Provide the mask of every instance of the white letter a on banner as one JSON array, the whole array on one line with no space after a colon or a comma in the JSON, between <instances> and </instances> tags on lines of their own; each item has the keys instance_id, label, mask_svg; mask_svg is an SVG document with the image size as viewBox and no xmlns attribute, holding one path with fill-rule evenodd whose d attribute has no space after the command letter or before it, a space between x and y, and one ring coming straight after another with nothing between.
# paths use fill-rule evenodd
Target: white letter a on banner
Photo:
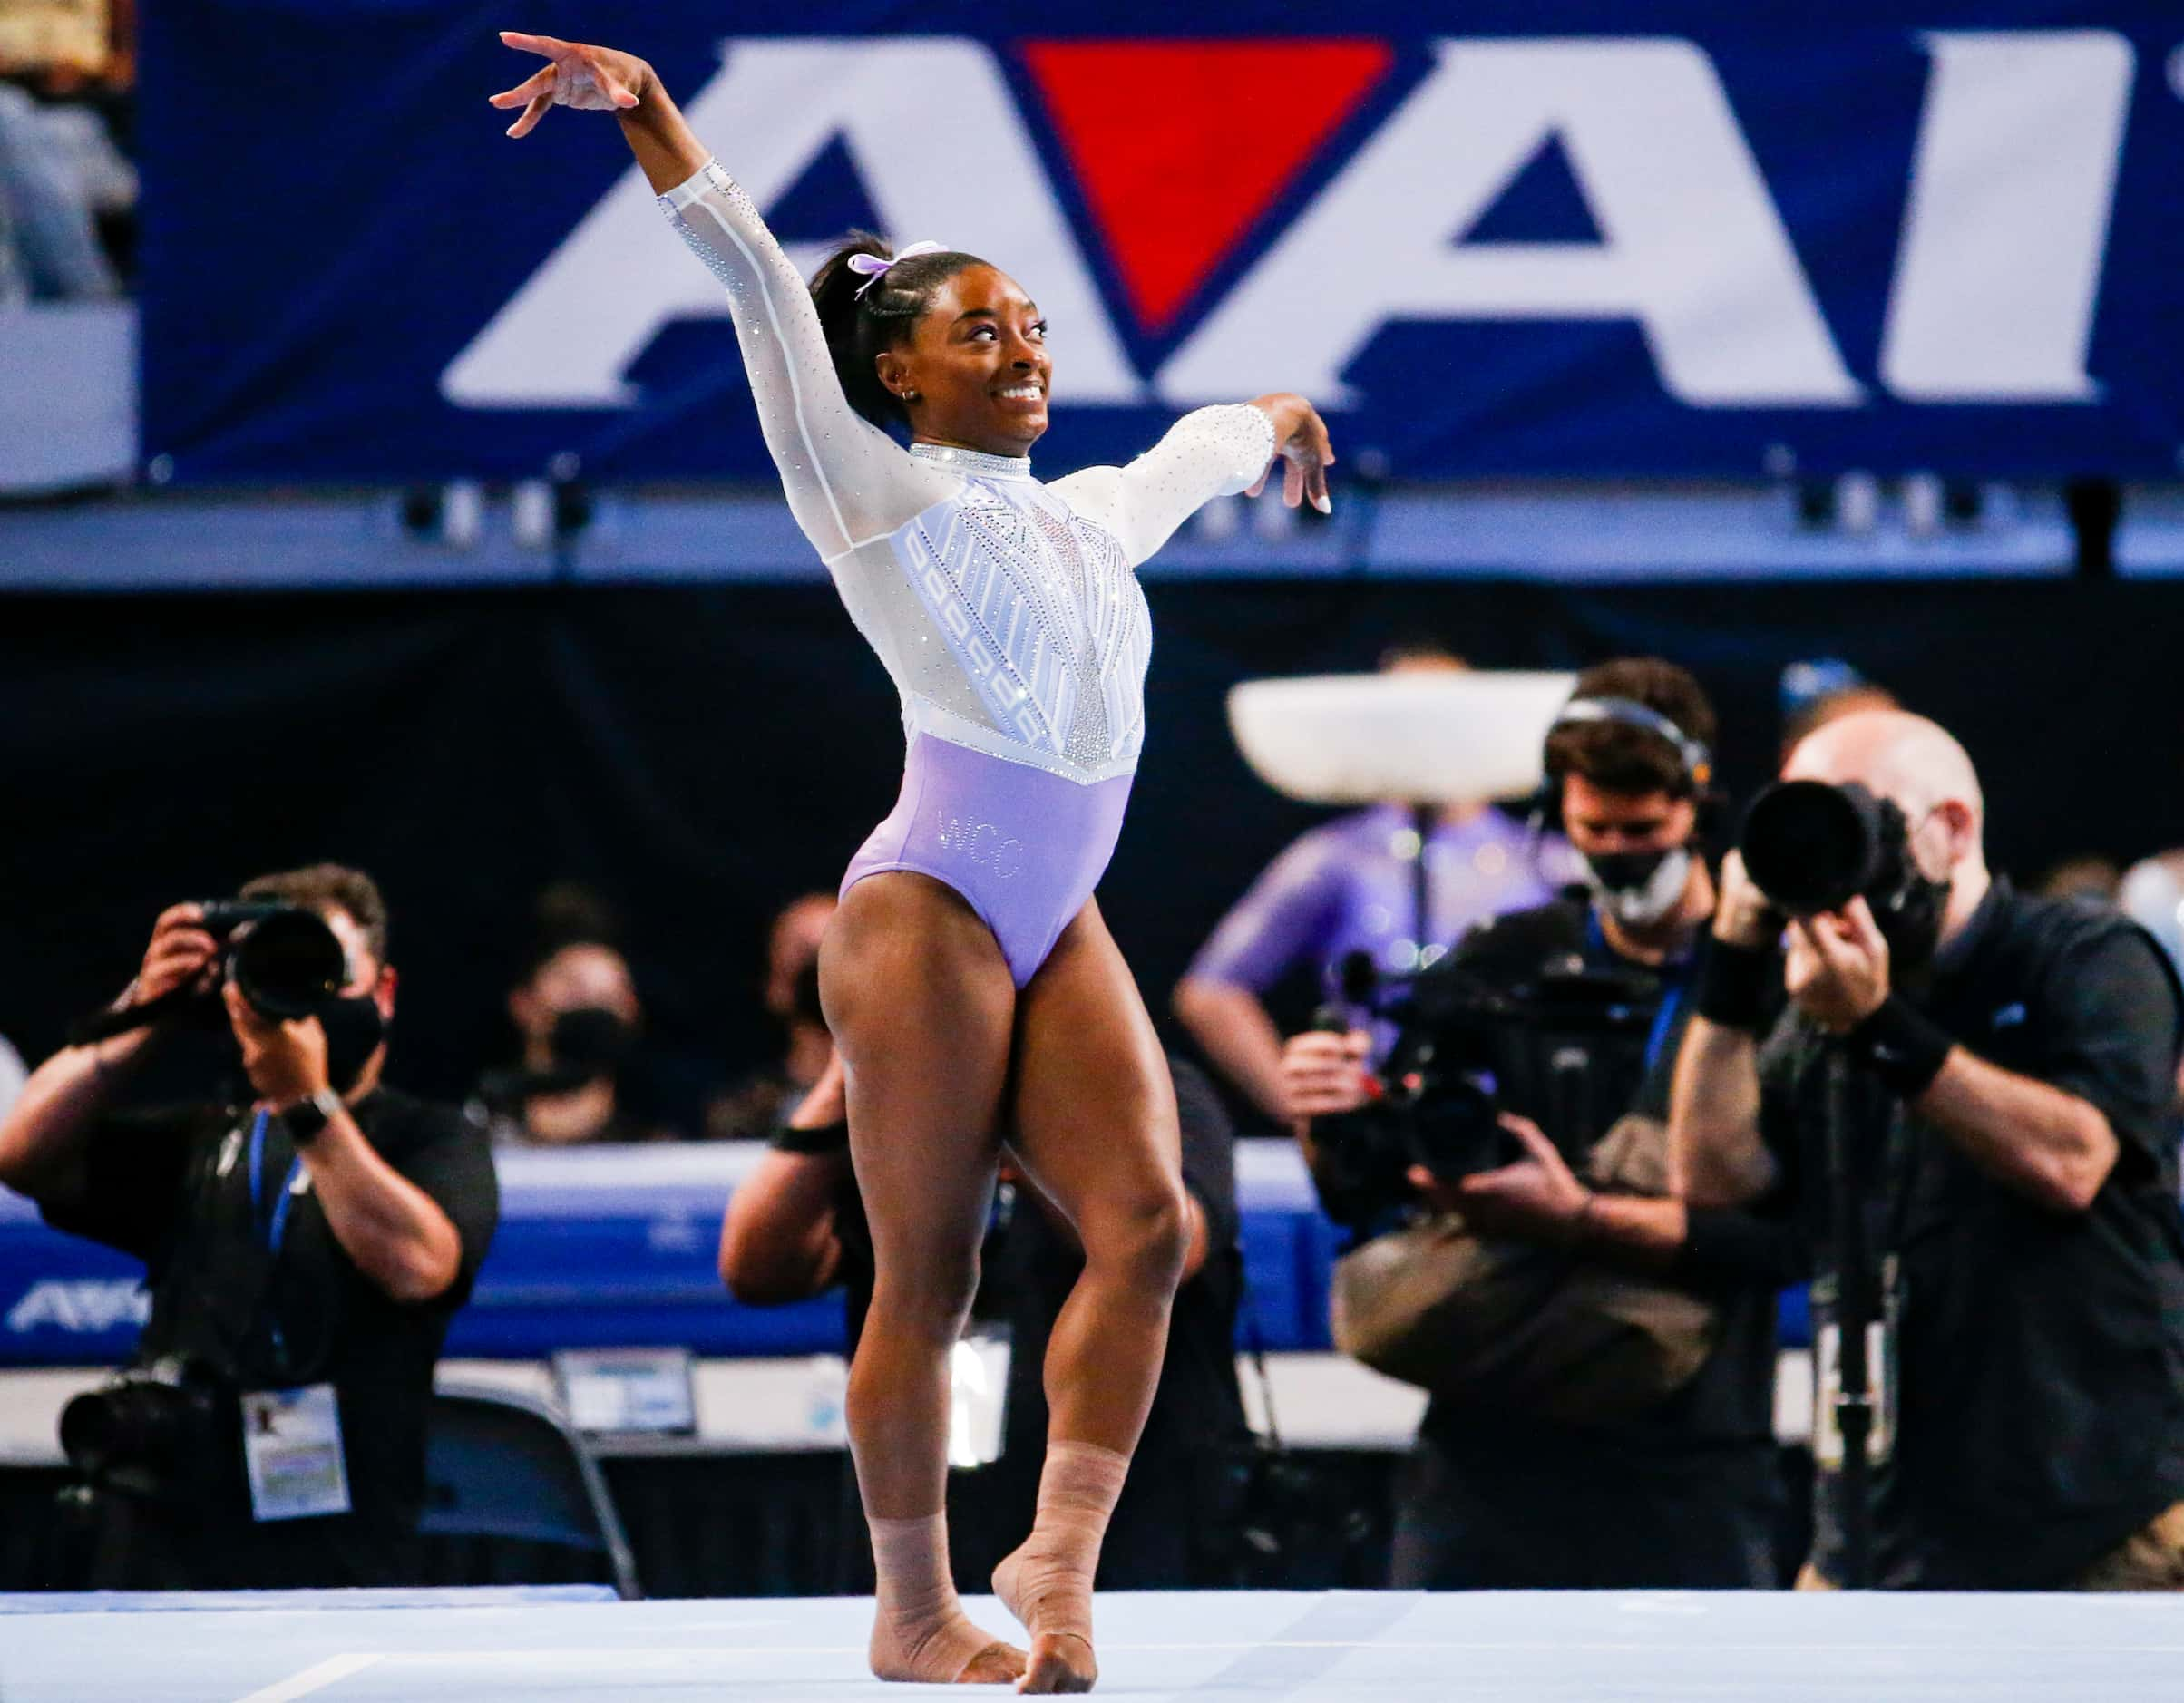
<instances>
[{"instance_id":1,"label":"white letter a on banner","mask_svg":"<svg viewBox=\"0 0 2184 1703\"><path fill-rule=\"evenodd\" d=\"M889 235L901 241L930 237L988 256L1027 280L1066 347L1071 399L1108 404L1138 401L1143 394L991 54L979 43L950 37L861 39L733 41L724 70L687 103L688 119L763 210L787 190L830 141L842 137ZM440 388L452 404L478 407L623 407L636 402L622 375L665 324L678 318L726 316L731 306L719 283L673 238L641 174L632 168L444 373ZM806 275L817 265L818 251L791 247L791 258Z\"/></svg>"},{"instance_id":2,"label":"white letter a on banner","mask_svg":"<svg viewBox=\"0 0 2184 1703\"><path fill-rule=\"evenodd\" d=\"M1842 362L1709 59L1692 44L1673 39L1442 42L1438 69L1325 190L1231 297L1165 365L1157 382L1165 399L1182 404L1279 387L1343 403L1340 372L1389 320L1633 319L1641 326L1665 389L1687 404L1715 406L1851 405L1863 393ZM1550 137L1559 140L1603 239L1596 244L1458 242Z\"/></svg>"}]
</instances>

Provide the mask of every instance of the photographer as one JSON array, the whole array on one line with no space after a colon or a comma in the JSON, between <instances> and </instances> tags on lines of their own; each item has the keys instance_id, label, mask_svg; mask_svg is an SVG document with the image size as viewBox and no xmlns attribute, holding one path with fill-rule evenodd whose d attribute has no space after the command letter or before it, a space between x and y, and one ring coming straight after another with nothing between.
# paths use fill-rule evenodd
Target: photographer
<instances>
[{"instance_id":1,"label":"photographer","mask_svg":"<svg viewBox=\"0 0 2184 1703\"><path fill-rule=\"evenodd\" d=\"M1824 1277L1837 1279L1830 1160L1863 1156L1867 1256L1849 1276L1876 1287L1875 1435L1868 1446L1872 1582L1889 1588L2184 1589L2184 1239L2171 1097L2180 1040L2176 978L2152 939L2113 910L2020 895L1985 866L1982 789L1964 749L1931 721L1887 712L1857 714L1814 732L1793 753L1779 795L1792 809L1762 833L1763 794L1725 871L1702 1017L1690 1025L1677 1074L1673 1129L1687 1200L1698 1206L1774 1196L1795 1203ZM1849 1582L1837 1494L1824 1485L1810 1585ZM1782 929L1793 912L1785 976L1791 1006L1761 1046L1767 949ZM1851 846L1848 891L1810 901L1830 873L1826 849ZM1831 1056L1848 1062L1843 1093L1830 1095Z\"/></svg>"},{"instance_id":2,"label":"photographer","mask_svg":"<svg viewBox=\"0 0 2184 1703\"><path fill-rule=\"evenodd\" d=\"M397 979L386 959L386 912L374 882L359 872L327 864L249 882L248 917L230 932L228 906L178 905L161 916L139 975L101 1027L145 1021L47 1060L0 1129L0 1181L37 1201L48 1222L145 1260L152 1314L122 1382L70 1404L62 1437L97 1510L93 1585L122 1589L356 1586L414 1582L409 1547L424 1490L424 1423L434 1369L450 1318L465 1299L498 1218L495 1177L483 1127L380 1085ZM115 1109L120 1090L162 1035L208 1012L231 1030L255 1099L127 1114ZM297 964L316 954L308 1000L292 1000Z\"/></svg>"},{"instance_id":3,"label":"photographer","mask_svg":"<svg viewBox=\"0 0 2184 1703\"><path fill-rule=\"evenodd\" d=\"M1410 1235L1422 1233L1479 1260L1448 1298L1459 1309L1507 1277L1544 1302L1589 1284L1613 1306L1621 1273L1657 1286L1638 1305L1684 1316L1685 1373L1662 1390L1594 1365L1569 1340L1535 1339L1543 1355L1571 1359L1551 1388L1522 1403L1452 1384L1457 1337L1430 1314L1414 1353L1431 1363L1407 1377L1436 1391L1400 1487L1391 1583L1407 1588L1766 1587L1777 1583L1778 1459L1772 1427L1775 1293L1796 1275L1793 1244L1781 1226L1744 1214L1701 1212L1667 1196L1666 1122L1671 1069L1689 1009L1696 946L1715 906L1714 886L1698 844L1715 728L1712 709L1688 672L1656 659L1622 659L1586 671L1545 744L1549 793L1593 890L1499 919L1418 979L1385 1085L1368 1070L1368 1032L1296 1036L1283 1055L1286 1095L1329 1210L1365 1235L1352 1260L1391 1249L1377 1281L1400 1294ZM1529 1015L1487 1024L1499 1045L1547 1061L1529 1080L1541 1119L1567 1050L1534 991L1556 984L1641 989L1608 1007L1617 1036L1593 1039L1584 1114L1551 1139L1536 1120L1506 1109L1528 1077L1505 1071L1497 1095L1434 1075L1464 1040L1454 1025L1487 1006ZM1455 1123L1460 1106L1496 1104L1519 1158L1435 1171L1420 1162L1418 1133ZM1419 1093L1389 1193L1377 1212L1355 1199L1352 1153L1380 1151L1407 1080ZM1514 1313L1511 1332L1532 1329L1545 1305Z\"/></svg>"}]
</instances>

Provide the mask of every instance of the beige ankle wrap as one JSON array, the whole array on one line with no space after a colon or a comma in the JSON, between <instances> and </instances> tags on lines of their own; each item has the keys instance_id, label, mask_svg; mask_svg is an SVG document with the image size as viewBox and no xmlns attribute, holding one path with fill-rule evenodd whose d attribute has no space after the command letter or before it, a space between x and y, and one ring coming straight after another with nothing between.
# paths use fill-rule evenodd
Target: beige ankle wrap
<instances>
[{"instance_id":1,"label":"beige ankle wrap","mask_svg":"<svg viewBox=\"0 0 2184 1703\"><path fill-rule=\"evenodd\" d=\"M1063 1441L1049 1444L1042 1474L1034 1530L1024 1544L999 1564L993 1577L994 1591L1009 1611L1033 1634L1070 1634L1090 1641L1092 1589L1101 1544L1130 1464L1128 1455L1088 1443Z\"/></svg>"},{"instance_id":2,"label":"beige ankle wrap","mask_svg":"<svg viewBox=\"0 0 2184 1703\"><path fill-rule=\"evenodd\" d=\"M960 1679L980 1653L1003 1642L980 1630L964 1613L951 1581L945 1514L937 1513L922 1519L869 1520L875 1564L877 1609L869 1652L873 1673L885 1680L951 1683Z\"/></svg>"}]
</instances>

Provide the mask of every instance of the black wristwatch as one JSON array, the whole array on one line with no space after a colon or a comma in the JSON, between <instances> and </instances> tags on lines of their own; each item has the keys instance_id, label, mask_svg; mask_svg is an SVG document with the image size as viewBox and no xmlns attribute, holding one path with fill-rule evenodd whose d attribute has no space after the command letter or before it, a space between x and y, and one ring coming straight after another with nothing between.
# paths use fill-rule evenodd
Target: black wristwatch
<instances>
[{"instance_id":1,"label":"black wristwatch","mask_svg":"<svg viewBox=\"0 0 2184 1703\"><path fill-rule=\"evenodd\" d=\"M344 1110L343 1102L329 1087L287 1106L280 1115L296 1146L306 1146L322 1133L333 1116Z\"/></svg>"}]
</instances>

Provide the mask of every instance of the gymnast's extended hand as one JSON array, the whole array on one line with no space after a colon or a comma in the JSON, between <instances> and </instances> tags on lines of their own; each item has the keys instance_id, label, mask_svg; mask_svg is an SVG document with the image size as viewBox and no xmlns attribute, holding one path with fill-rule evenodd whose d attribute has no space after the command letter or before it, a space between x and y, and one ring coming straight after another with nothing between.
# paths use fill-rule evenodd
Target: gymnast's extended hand
<instances>
[{"instance_id":1,"label":"gymnast's extended hand","mask_svg":"<svg viewBox=\"0 0 2184 1703\"><path fill-rule=\"evenodd\" d=\"M553 105L617 113L625 135L655 190L663 193L703 169L710 155L697 140L646 61L614 49L515 32L500 32L500 39L511 48L543 56L549 63L520 85L490 97L490 104L502 109L523 109L506 132L518 140L529 134Z\"/></svg>"},{"instance_id":2,"label":"gymnast's extended hand","mask_svg":"<svg viewBox=\"0 0 2184 1703\"><path fill-rule=\"evenodd\" d=\"M1268 413L1275 426L1276 459L1283 463L1283 501L1293 509L1307 496L1321 513L1331 513L1325 469L1336 460L1323 420L1310 402L1296 394L1280 393L1254 398L1254 404ZM1244 494L1255 497L1262 491L1272 469L1272 462Z\"/></svg>"},{"instance_id":3,"label":"gymnast's extended hand","mask_svg":"<svg viewBox=\"0 0 2184 1703\"><path fill-rule=\"evenodd\" d=\"M500 32L500 39L512 48L542 55L550 62L524 83L490 99L497 108L524 108L506 133L516 139L531 133L551 106L561 105L585 110L618 110L637 108L653 73L645 61L616 50L513 32Z\"/></svg>"}]
</instances>

